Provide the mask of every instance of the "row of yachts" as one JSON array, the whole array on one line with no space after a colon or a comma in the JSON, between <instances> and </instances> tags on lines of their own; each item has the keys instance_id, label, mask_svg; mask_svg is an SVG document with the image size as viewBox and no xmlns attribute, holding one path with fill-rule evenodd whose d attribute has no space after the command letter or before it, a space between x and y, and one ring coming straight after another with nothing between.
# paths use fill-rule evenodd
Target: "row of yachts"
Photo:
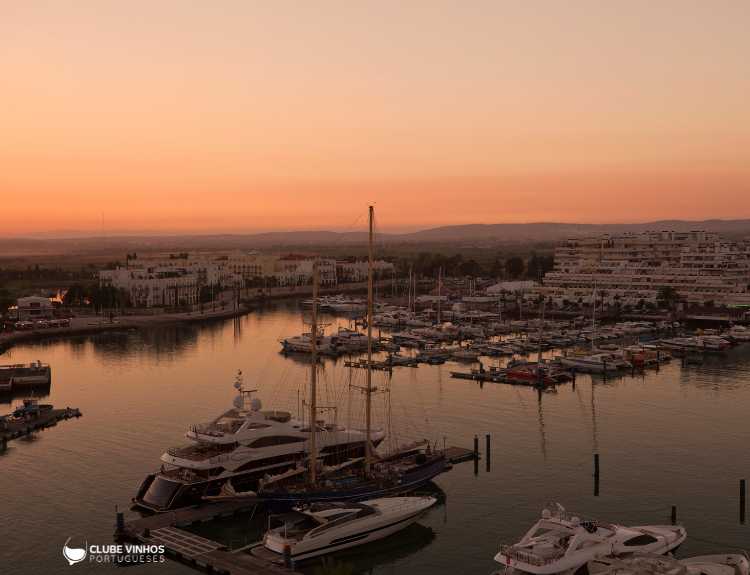
<instances>
[{"instance_id":1,"label":"row of yachts","mask_svg":"<svg viewBox=\"0 0 750 575\"><path fill-rule=\"evenodd\" d=\"M671 554L687 539L687 531L682 525L650 525L626 526L597 520L585 519L566 511L560 504L550 504L542 511L541 516L516 543L501 545L493 560L500 565L497 574L540 575L750 575L750 559L745 551L677 559ZM273 562L291 564L338 551L366 544L390 536L418 520L439 500L432 496L406 496L368 500L357 503L345 502L303 505L277 518L265 534L261 543L251 549L251 553Z\"/></svg>"},{"instance_id":2,"label":"row of yachts","mask_svg":"<svg viewBox=\"0 0 750 575\"><path fill-rule=\"evenodd\" d=\"M186 434L191 444L167 450L162 456L163 468L146 479L133 500L137 506L157 513L203 502L252 497L284 512L269 519L269 527L262 540L251 552L273 562L302 561L386 538L418 520L440 500L435 494L417 495L433 478L451 468L444 455L424 443L404 447L398 454L376 458L372 466L372 482L351 487L363 458L366 434L361 430L317 422L319 490L311 491L309 481L301 480L310 470L300 463L309 455L310 425L280 410L263 410L259 400L244 389L239 374L235 386L239 392L234 407L209 423L190 426ZM494 559L505 573L541 575L644 575L653 573L667 575L750 575L746 554L715 555L679 560L666 556L686 539L687 533L683 526L667 525L624 526L581 518L551 504L543 511L541 517L516 543L501 546ZM370 437L375 446L384 439L384 431L373 428Z\"/></svg>"}]
</instances>

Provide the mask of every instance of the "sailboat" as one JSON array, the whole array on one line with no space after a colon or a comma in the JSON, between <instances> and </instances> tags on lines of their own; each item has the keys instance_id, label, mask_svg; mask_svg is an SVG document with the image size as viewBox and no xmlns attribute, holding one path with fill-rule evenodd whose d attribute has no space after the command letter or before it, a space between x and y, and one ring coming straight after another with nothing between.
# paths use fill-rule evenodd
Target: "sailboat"
<instances>
[{"instance_id":1,"label":"sailboat","mask_svg":"<svg viewBox=\"0 0 750 575\"><path fill-rule=\"evenodd\" d=\"M365 457L331 468L320 468L317 436L325 430L319 424L317 414L317 349L315 337L311 339L311 387L308 473L275 478L269 477L262 481L257 494L259 498L279 504L298 504L304 502L367 500L406 493L423 486L436 476L452 467L443 452L434 450L427 441L419 442L406 446L387 456L381 458L375 451L372 439L378 434L373 434L372 417L372 396L377 390L372 383L373 353L373 233L374 208L369 206L369 219L366 384L362 390L365 395ZM317 295L318 283L317 262L313 267L312 333L317 330Z\"/></svg>"}]
</instances>

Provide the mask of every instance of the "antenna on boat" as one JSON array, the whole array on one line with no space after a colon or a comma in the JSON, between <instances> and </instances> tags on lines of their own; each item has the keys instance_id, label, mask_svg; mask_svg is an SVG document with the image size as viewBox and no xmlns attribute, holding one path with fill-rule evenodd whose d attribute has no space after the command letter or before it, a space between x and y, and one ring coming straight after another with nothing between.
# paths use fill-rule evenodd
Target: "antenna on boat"
<instances>
[{"instance_id":1,"label":"antenna on boat","mask_svg":"<svg viewBox=\"0 0 750 575\"><path fill-rule=\"evenodd\" d=\"M372 455L371 434L371 412L372 378L372 334L373 312L373 228L374 210L373 206L369 206L368 268L368 290L367 313L367 363L366 386L366 426L365 449L365 472L368 476L370 472Z\"/></svg>"},{"instance_id":2,"label":"antenna on boat","mask_svg":"<svg viewBox=\"0 0 750 575\"><path fill-rule=\"evenodd\" d=\"M317 446L316 441L317 419L317 343L317 313L319 273L318 264L318 259L316 258L313 263L313 286L311 320L311 388L310 411L310 483L314 486L316 482L317 460Z\"/></svg>"}]
</instances>

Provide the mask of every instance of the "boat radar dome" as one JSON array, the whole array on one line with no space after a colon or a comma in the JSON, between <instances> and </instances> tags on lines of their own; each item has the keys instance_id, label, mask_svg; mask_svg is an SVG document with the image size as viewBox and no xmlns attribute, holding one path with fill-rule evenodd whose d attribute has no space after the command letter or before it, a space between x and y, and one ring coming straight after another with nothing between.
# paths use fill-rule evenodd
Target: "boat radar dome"
<instances>
[{"instance_id":1,"label":"boat radar dome","mask_svg":"<svg viewBox=\"0 0 750 575\"><path fill-rule=\"evenodd\" d=\"M542 512L542 518L545 519L550 519L551 517L551 512L549 509L545 508Z\"/></svg>"}]
</instances>

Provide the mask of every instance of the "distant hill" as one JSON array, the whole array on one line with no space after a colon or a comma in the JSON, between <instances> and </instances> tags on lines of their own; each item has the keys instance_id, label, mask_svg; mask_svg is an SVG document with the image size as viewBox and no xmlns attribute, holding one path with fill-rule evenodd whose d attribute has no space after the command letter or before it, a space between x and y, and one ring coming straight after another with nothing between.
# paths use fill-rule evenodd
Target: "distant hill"
<instances>
[{"instance_id":1,"label":"distant hill","mask_svg":"<svg viewBox=\"0 0 750 575\"><path fill-rule=\"evenodd\" d=\"M0 238L0 257L14 257L87 254L123 253L129 251L172 251L293 248L326 247L360 245L367 242L367 232L301 231L285 231L251 234L175 235L111 235L104 237L84 237L77 234L54 238L39 233L32 238ZM381 233L377 238L379 244L428 244L432 243L477 244L532 242L555 242L569 237L599 235L605 233L640 232L650 230L665 230L688 231L701 229L720 233L730 237L750 237L750 219L737 220L705 220L701 221L667 220L630 224L584 224L547 222L516 224L477 224L444 226L408 233L393 234Z\"/></svg>"},{"instance_id":2,"label":"distant hill","mask_svg":"<svg viewBox=\"0 0 750 575\"><path fill-rule=\"evenodd\" d=\"M545 222L516 224L475 224L439 227L397 236L404 241L460 241L483 240L508 241L556 241L570 237L598 235L606 233L640 232L652 230L658 231L667 230L683 231L704 230L733 235L740 234L750 234L750 219L741 220L705 220L701 221L667 220L630 224L586 224Z\"/></svg>"}]
</instances>

